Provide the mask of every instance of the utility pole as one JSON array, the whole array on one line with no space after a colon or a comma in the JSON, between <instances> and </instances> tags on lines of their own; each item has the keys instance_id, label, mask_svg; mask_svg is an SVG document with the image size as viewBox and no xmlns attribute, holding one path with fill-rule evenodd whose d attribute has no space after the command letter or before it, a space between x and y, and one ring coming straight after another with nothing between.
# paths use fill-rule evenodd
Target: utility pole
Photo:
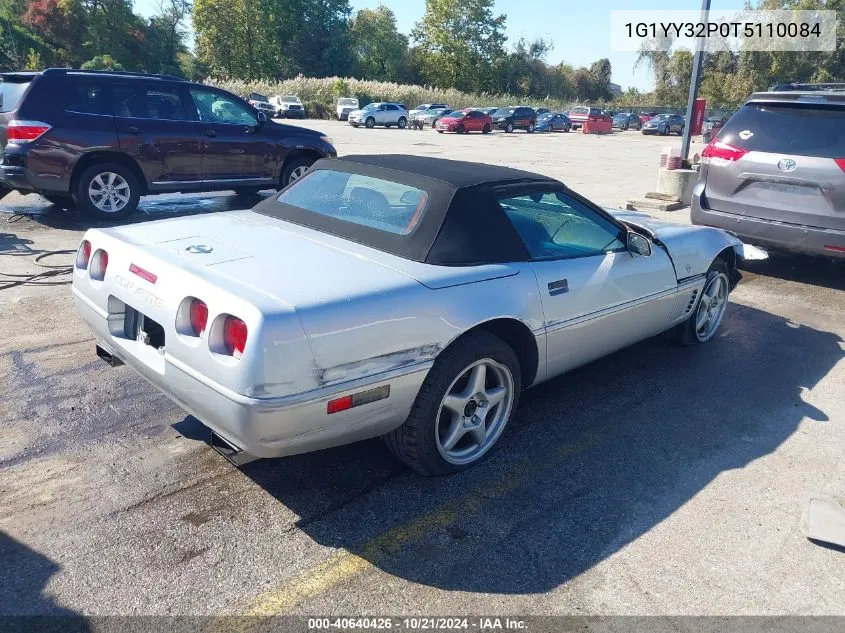
<instances>
[{"instance_id":1,"label":"utility pole","mask_svg":"<svg viewBox=\"0 0 845 633\"><path fill-rule=\"evenodd\" d=\"M680 156L682 160L686 160L688 157L691 139L692 120L695 101L699 85L704 53L705 39L700 39L697 44L694 56L686 114ZM701 16L700 21L705 24L708 19L710 7L710 0L702 0Z\"/></svg>"}]
</instances>

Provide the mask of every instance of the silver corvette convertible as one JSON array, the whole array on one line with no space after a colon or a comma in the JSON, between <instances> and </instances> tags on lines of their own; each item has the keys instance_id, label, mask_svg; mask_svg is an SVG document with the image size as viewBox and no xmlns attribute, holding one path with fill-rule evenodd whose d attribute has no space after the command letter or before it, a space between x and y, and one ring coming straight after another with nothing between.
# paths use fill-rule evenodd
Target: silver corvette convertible
<instances>
[{"instance_id":1,"label":"silver corvette convertible","mask_svg":"<svg viewBox=\"0 0 845 633\"><path fill-rule=\"evenodd\" d=\"M728 233L712 228L662 224L636 214L610 214L551 178L506 168L437 159L395 155L319 160L304 177L252 209L88 231L77 254L73 285L77 309L96 335L98 355L113 364L127 364L211 429L211 443L237 465L257 457L282 457L382 435L391 451L424 475L449 473L475 464L496 444L518 404L521 390L662 331L682 344L703 344L716 336L731 290L740 277L736 266L744 245Z\"/></svg>"}]
</instances>

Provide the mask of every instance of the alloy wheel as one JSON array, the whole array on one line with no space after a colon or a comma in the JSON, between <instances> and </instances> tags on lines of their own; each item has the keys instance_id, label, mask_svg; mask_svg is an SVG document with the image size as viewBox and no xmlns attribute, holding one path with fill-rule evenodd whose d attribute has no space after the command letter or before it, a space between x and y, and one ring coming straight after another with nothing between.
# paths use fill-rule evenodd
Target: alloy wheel
<instances>
[{"instance_id":1,"label":"alloy wheel","mask_svg":"<svg viewBox=\"0 0 845 633\"><path fill-rule=\"evenodd\" d=\"M488 358L474 362L464 369L449 386L438 410L435 437L437 448L444 460L454 465L465 465L480 459L497 441L509 419L514 404L514 382L509 367Z\"/></svg>"},{"instance_id":2,"label":"alloy wheel","mask_svg":"<svg viewBox=\"0 0 845 633\"><path fill-rule=\"evenodd\" d=\"M695 322L695 328L696 338L701 342L705 342L713 337L724 315L727 304L729 283L727 277L722 273L718 273L709 280L704 289L696 311Z\"/></svg>"},{"instance_id":3,"label":"alloy wheel","mask_svg":"<svg viewBox=\"0 0 845 633\"><path fill-rule=\"evenodd\" d=\"M91 202L97 209L105 213L116 213L122 210L129 202L131 193L129 185L121 175L113 172L104 172L97 175L89 182L88 195Z\"/></svg>"}]
</instances>

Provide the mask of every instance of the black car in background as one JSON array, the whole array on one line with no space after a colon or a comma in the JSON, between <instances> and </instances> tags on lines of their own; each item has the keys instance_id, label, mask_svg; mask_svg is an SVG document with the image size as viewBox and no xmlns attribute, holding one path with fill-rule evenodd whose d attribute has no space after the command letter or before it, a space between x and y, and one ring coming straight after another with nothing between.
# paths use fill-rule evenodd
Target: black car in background
<instances>
[{"instance_id":1,"label":"black car in background","mask_svg":"<svg viewBox=\"0 0 845 633\"><path fill-rule=\"evenodd\" d=\"M630 112L626 113L618 113L612 117L612 128L622 130L634 129L639 131L642 127L642 123L640 117L633 113Z\"/></svg>"},{"instance_id":2,"label":"black car in background","mask_svg":"<svg viewBox=\"0 0 845 633\"><path fill-rule=\"evenodd\" d=\"M529 133L533 133L536 125L537 116L534 110L529 107L520 106L516 107L502 108L497 110L491 115L494 127L503 130L508 133L512 132L516 129L524 129Z\"/></svg>"},{"instance_id":3,"label":"black car in background","mask_svg":"<svg viewBox=\"0 0 845 633\"><path fill-rule=\"evenodd\" d=\"M118 219L128 217L137 207L140 196L160 193L229 190L245 194L271 188L280 188L299 178L316 159L336 156L336 150L325 136L316 131L278 124L239 97L218 88L184 81L172 76L137 73L49 69L42 72L0 73L0 197L15 189L23 193L37 192L58 206L75 206L99 218Z\"/></svg>"}]
</instances>

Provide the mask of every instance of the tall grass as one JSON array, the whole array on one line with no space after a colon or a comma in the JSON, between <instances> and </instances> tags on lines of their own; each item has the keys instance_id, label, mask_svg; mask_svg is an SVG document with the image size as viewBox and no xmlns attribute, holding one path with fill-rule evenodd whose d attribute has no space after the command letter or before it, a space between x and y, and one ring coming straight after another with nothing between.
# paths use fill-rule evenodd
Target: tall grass
<instances>
[{"instance_id":1,"label":"tall grass","mask_svg":"<svg viewBox=\"0 0 845 633\"><path fill-rule=\"evenodd\" d=\"M335 77L321 78L299 77L278 82L258 81L254 82L236 81L223 81L215 84L239 95L246 95L250 92L257 92L268 96L293 94L300 97L311 118L334 118L337 99L343 97L358 97L361 106L374 101L386 101L404 103L409 109L423 103L445 103L456 109L467 107L508 106L523 104L546 107L555 110L569 109L576 104L553 99L542 99L519 97L506 94L471 94L452 89L440 89L431 87Z\"/></svg>"}]
</instances>

